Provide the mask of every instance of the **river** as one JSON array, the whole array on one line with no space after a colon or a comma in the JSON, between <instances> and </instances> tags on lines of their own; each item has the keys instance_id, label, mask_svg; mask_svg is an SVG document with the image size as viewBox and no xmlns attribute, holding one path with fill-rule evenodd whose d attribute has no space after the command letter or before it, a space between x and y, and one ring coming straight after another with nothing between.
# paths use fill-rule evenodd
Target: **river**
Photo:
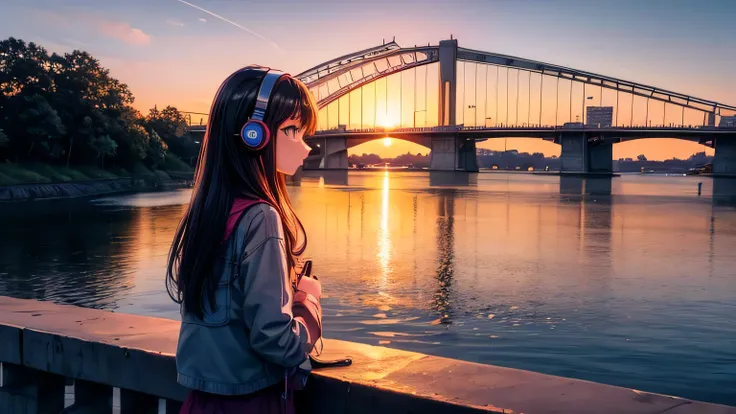
<instances>
[{"instance_id":1,"label":"river","mask_svg":"<svg viewBox=\"0 0 736 414\"><path fill-rule=\"evenodd\" d=\"M308 253L324 285L325 336L577 378L736 406L736 180L675 176L635 175L596 179L508 173L450 174L388 170L364 172L332 172L304 177L300 186L290 187L291 196L309 235ZM190 195L190 189L82 199L0 204L0 294L168 318L178 318L178 309L164 291L164 269L170 242Z\"/></svg>"}]
</instances>

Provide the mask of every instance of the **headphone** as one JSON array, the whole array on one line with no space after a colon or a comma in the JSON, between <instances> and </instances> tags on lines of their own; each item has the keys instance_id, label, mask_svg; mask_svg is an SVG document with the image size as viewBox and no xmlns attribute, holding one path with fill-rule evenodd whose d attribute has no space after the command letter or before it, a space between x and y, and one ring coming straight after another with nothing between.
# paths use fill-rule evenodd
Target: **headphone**
<instances>
[{"instance_id":1,"label":"headphone","mask_svg":"<svg viewBox=\"0 0 736 414\"><path fill-rule=\"evenodd\" d=\"M273 91L279 79L289 75L280 71L268 69L262 81L259 89L253 114L242 128L239 135L246 146L251 150L256 151L260 150L266 146L270 140L271 133L268 127L263 121L265 117L267 108Z\"/></svg>"}]
</instances>

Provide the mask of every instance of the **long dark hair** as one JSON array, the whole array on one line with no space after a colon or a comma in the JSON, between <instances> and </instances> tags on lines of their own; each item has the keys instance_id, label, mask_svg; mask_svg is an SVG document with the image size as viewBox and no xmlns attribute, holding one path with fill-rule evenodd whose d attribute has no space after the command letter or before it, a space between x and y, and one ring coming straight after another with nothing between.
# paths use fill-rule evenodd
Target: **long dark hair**
<instances>
[{"instance_id":1,"label":"long dark hair","mask_svg":"<svg viewBox=\"0 0 736 414\"><path fill-rule=\"evenodd\" d=\"M220 275L212 274L215 258L221 245L230 209L236 196L262 199L274 207L280 215L284 233L288 267L291 272L308 241L303 227L292 207L287 194L284 175L276 171L276 142L277 128L288 119L298 119L307 136L316 129L317 108L312 95L303 83L288 76L282 77L274 88L264 121L271 131L271 140L265 148L257 152L248 149L238 135L254 110L257 93L267 69L257 66L248 66L233 73L220 86L212 103L206 132L202 143L195 175L195 182L190 204L176 232L169 255L166 286L170 297L176 302L184 305L185 311L202 318L204 310L203 299L207 298L211 310L214 306L214 292Z\"/></svg>"}]
</instances>

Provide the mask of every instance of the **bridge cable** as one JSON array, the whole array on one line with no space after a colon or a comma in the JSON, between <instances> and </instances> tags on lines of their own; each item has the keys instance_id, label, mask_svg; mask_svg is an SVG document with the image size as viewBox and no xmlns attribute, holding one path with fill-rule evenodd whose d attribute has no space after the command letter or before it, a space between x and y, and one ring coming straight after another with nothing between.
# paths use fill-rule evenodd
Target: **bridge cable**
<instances>
[{"instance_id":1,"label":"bridge cable","mask_svg":"<svg viewBox=\"0 0 736 414\"><path fill-rule=\"evenodd\" d=\"M414 113L413 120L413 127L416 128L416 112L417 114L416 105L417 83L417 75L416 77L417 72L417 68L415 65L414 70L414 98L413 109Z\"/></svg>"},{"instance_id":2,"label":"bridge cable","mask_svg":"<svg viewBox=\"0 0 736 414\"><path fill-rule=\"evenodd\" d=\"M527 123L527 127L531 126L530 125L530 111L531 103L530 105L531 99L531 71L529 71L528 74L528 103L527 101L528 106Z\"/></svg>"},{"instance_id":3,"label":"bridge cable","mask_svg":"<svg viewBox=\"0 0 736 414\"><path fill-rule=\"evenodd\" d=\"M570 85L570 89L569 102L570 100L569 107L569 122L572 122L572 98L573 82L574 81L570 80L571 84Z\"/></svg>"},{"instance_id":4,"label":"bridge cable","mask_svg":"<svg viewBox=\"0 0 736 414\"><path fill-rule=\"evenodd\" d=\"M663 102L663 127L665 126L666 122L666 102Z\"/></svg>"},{"instance_id":5,"label":"bridge cable","mask_svg":"<svg viewBox=\"0 0 736 414\"><path fill-rule=\"evenodd\" d=\"M632 94L631 97L631 113L630 122L630 126L633 127L633 123L634 107L634 103L636 96Z\"/></svg>"},{"instance_id":6,"label":"bridge cable","mask_svg":"<svg viewBox=\"0 0 736 414\"><path fill-rule=\"evenodd\" d=\"M478 73L478 65L476 62L475 67L475 73L474 92L474 126L477 126L477 93Z\"/></svg>"},{"instance_id":7,"label":"bridge cable","mask_svg":"<svg viewBox=\"0 0 736 414\"><path fill-rule=\"evenodd\" d=\"M649 123L648 119L649 107L649 97L647 97L647 99L646 104L647 102L646 111L645 122L644 126L647 127Z\"/></svg>"},{"instance_id":8,"label":"bridge cable","mask_svg":"<svg viewBox=\"0 0 736 414\"><path fill-rule=\"evenodd\" d=\"M684 118L685 108L686 107L682 106L682 115L681 126L684 127Z\"/></svg>"},{"instance_id":9,"label":"bridge cable","mask_svg":"<svg viewBox=\"0 0 736 414\"><path fill-rule=\"evenodd\" d=\"M425 70L425 104L424 106L425 110L424 123L424 127L428 126L427 125L428 117L428 71L429 67L430 66L426 65L424 66Z\"/></svg>"},{"instance_id":10,"label":"bridge cable","mask_svg":"<svg viewBox=\"0 0 736 414\"><path fill-rule=\"evenodd\" d=\"M617 86L616 95L616 116L615 120L616 126L618 126L618 122L619 106L619 91Z\"/></svg>"},{"instance_id":11,"label":"bridge cable","mask_svg":"<svg viewBox=\"0 0 736 414\"><path fill-rule=\"evenodd\" d=\"M517 69L517 78L516 99L516 107L515 122L515 126L518 126L519 110L519 104L520 84L520 69Z\"/></svg>"},{"instance_id":12,"label":"bridge cable","mask_svg":"<svg viewBox=\"0 0 736 414\"><path fill-rule=\"evenodd\" d=\"M495 88L496 90L496 102L495 106L496 112L495 125L497 126L499 122L499 117L498 113L499 105L499 75L500 67L496 65L497 71L497 75Z\"/></svg>"},{"instance_id":13,"label":"bridge cable","mask_svg":"<svg viewBox=\"0 0 736 414\"><path fill-rule=\"evenodd\" d=\"M362 85L360 88L360 101L361 99L360 106L360 128L362 131L363 127L363 112L364 112L363 108L364 104L363 91L364 87ZM361 65L361 75L363 79L365 79L364 70L364 66Z\"/></svg>"},{"instance_id":14,"label":"bridge cable","mask_svg":"<svg viewBox=\"0 0 736 414\"><path fill-rule=\"evenodd\" d=\"M506 71L507 74L506 79L506 83L507 89L506 98L506 125L508 128L509 120L509 74L510 70L507 66Z\"/></svg>"},{"instance_id":15,"label":"bridge cable","mask_svg":"<svg viewBox=\"0 0 736 414\"><path fill-rule=\"evenodd\" d=\"M560 78L558 77L557 77L556 96L556 103L555 107L556 109L555 124L555 128L558 124L558 117L559 107L558 109L559 103L559 82Z\"/></svg>"},{"instance_id":16,"label":"bridge cable","mask_svg":"<svg viewBox=\"0 0 736 414\"><path fill-rule=\"evenodd\" d=\"M543 84L544 74L540 72L540 98L539 119L539 127L541 127L542 121L543 95Z\"/></svg>"},{"instance_id":17,"label":"bridge cable","mask_svg":"<svg viewBox=\"0 0 736 414\"><path fill-rule=\"evenodd\" d=\"M582 106L582 117L583 123L584 125L586 121L585 106L585 102L587 93L586 92L586 84L587 83L583 82L583 87Z\"/></svg>"},{"instance_id":18,"label":"bridge cable","mask_svg":"<svg viewBox=\"0 0 736 414\"><path fill-rule=\"evenodd\" d=\"M465 122L464 116L465 114L465 108L466 86L466 81L467 77L466 74L467 65L466 67L466 62L463 62L463 77L462 94L463 98L462 103L462 107L463 109L461 113L462 115L462 119L464 125ZM457 119L456 122L457 124Z\"/></svg>"},{"instance_id":19,"label":"bridge cable","mask_svg":"<svg viewBox=\"0 0 736 414\"><path fill-rule=\"evenodd\" d=\"M485 75L485 81L484 88L485 92L484 105L484 127L486 127L486 123L488 116L487 112L488 96L488 70L489 66L488 65L484 65L486 74Z\"/></svg>"}]
</instances>

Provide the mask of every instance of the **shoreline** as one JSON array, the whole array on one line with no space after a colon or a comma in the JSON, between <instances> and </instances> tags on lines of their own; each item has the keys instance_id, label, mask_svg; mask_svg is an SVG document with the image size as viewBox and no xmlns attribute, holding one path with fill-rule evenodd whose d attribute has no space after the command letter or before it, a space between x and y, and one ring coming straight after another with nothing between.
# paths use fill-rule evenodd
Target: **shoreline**
<instances>
[{"instance_id":1,"label":"shoreline","mask_svg":"<svg viewBox=\"0 0 736 414\"><path fill-rule=\"evenodd\" d=\"M70 199L91 196L96 196L148 190L186 188L191 186L191 180L181 179L160 182L147 180L143 178L125 177L126 178L105 179L56 183L22 184L0 187L0 203L8 203L24 201L39 200Z\"/></svg>"}]
</instances>

